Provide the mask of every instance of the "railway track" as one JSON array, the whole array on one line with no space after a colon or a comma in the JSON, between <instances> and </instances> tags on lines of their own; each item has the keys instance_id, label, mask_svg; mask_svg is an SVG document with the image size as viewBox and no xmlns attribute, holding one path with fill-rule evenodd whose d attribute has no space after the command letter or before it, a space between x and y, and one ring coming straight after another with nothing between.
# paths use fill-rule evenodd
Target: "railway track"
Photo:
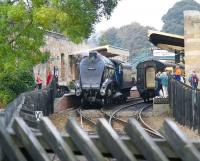
<instances>
[{"instance_id":1,"label":"railway track","mask_svg":"<svg viewBox=\"0 0 200 161\"><path fill-rule=\"evenodd\" d=\"M137 109L137 105L145 103L142 101L140 101L136 103L132 103L128 105L122 106L116 110L110 115L109 120L109 122L110 126L112 122L113 121L111 120L116 118L118 120L115 116L116 114L123 110L131 107L136 107L132 109L135 110Z\"/></svg>"},{"instance_id":2,"label":"railway track","mask_svg":"<svg viewBox=\"0 0 200 161\"><path fill-rule=\"evenodd\" d=\"M84 112L81 112L85 110L81 107L77 108L76 110L81 119L80 120L84 120L83 119L87 121L94 126L96 125L96 122L93 121L92 118L89 117L82 113ZM128 106L132 106L133 102L132 104L133 101L141 100L141 98L129 98L127 101L127 103L122 104L115 106L117 105L108 106L105 108L118 108L116 109L123 107L124 107L124 105ZM110 116L106 114L102 109L102 108L100 109L102 114L106 116L106 115L108 116ZM83 124L83 122L81 121L81 127Z\"/></svg>"},{"instance_id":3,"label":"railway track","mask_svg":"<svg viewBox=\"0 0 200 161\"><path fill-rule=\"evenodd\" d=\"M80 126L88 133L91 134L95 134L96 132L96 125L98 118L100 118L105 117L113 127L118 133L123 135L124 133L123 128L126 123L127 123L129 118L133 117L139 120L143 126L146 131L153 137L163 138L163 136L157 131L151 127L146 123L145 122L142 117L143 112L152 106L152 104L148 104L143 102L141 99L137 98L138 99L130 99L129 98L128 103L115 106L102 108L99 110L88 110L84 109L81 107L76 108L72 108L62 112L59 114L63 116L61 117L67 117L67 119L71 118L72 117L76 118L77 121L80 122ZM124 115L124 118L122 118L122 115ZM125 112L125 114L121 113ZM125 115L128 114L130 115Z\"/></svg>"},{"instance_id":4,"label":"railway track","mask_svg":"<svg viewBox=\"0 0 200 161\"><path fill-rule=\"evenodd\" d=\"M134 117L140 121L144 127L145 131L147 131L151 136L155 137L164 138L159 132L151 127L143 120L142 116L142 112L143 112L147 109L153 106L151 105L153 104L148 105L150 104L144 104L143 100L142 102L133 103L125 106L122 106L116 110L111 114L110 115L106 113L102 108L101 111L108 119L109 117L109 123L112 127L112 123L114 119L115 120L119 122L125 124L129 122L124 120L116 116L119 112L124 110L130 107L132 107L133 110L135 110L139 109L139 112L132 117ZM142 107L138 107L138 105L142 105Z\"/></svg>"},{"instance_id":5,"label":"railway track","mask_svg":"<svg viewBox=\"0 0 200 161\"><path fill-rule=\"evenodd\" d=\"M144 127L145 130L152 136L159 137L160 138L164 138L158 131L154 129L143 120L142 116L142 112L146 109L152 106L153 105L148 105L150 106L143 107L139 112L137 116L139 117L137 117L140 122L141 122Z\"/></svg>"}]
</instances>

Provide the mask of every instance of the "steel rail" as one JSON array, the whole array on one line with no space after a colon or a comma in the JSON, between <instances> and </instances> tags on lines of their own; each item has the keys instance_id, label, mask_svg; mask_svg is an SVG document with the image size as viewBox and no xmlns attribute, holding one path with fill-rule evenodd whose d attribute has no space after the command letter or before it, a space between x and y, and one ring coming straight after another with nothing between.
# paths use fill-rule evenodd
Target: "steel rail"
<instances>
[{"instance_id":1,"label":"steel rail","mask_svg":"<svg viewBox=\"0 0 200 161\"><path fill-rule=\"evenodd\" d=\"M145 130L151 133L152 133L152 134L164 139L164 135L163 137L159 132L148 125L142 118L142 112L146 109L152 106L153 105L149 105L147 106L142 108L138 114L138 118L145 127L146 127Z\"/></svg>"},{"instance_id":2,"label":"steel rail","mask_svg":"<svg viewBox=\"0 0 200 161\"><path fill-rule=\"evenodd\" d=\"M78 111L77 111L81 117L89 122L94 126L96 126L96 122L92 121L92 119L82 113L82 109L80 109L82 108L78 109Z\"/></svg>"},{"instance_id":3,"label":"steel rail","mask_svg":"<svg viewBox=\"0 0 200 161\"><path fill-rule=\"evenodd\" d=\"M111 116L104 111L103 110L101 107L100 111L101 109L101 113L103 113L107 118L111 118L109 117ZM127 122L115 116L113 116L113 118L123 123L127 123Z\"/></svg>"},{"instance_id":4,"label":"steel rail","mask_svg":"<svg viewBox=\"0 0 200 161\"><path fill-rule=\"evenodd\" d=\"M120 108L114 111L110 116L109 121L110 126L112 121L112 120L117 113L124 109L134 106L144 103L144 101L140 101L142 102L133 103L129 105L123 106Z\"/></svg>"},{"instance_id":5,"label":"steel rail","mask_svg":"<svg viewBox=\"0 0 200 161\"><path fill-rule=\"evenodd\" d=\"M144 107L143 107L138 114L134 115L139 117L138 118L140 121L141 119L141 121L145 127L144 128L145 131L149 132L149 133L161 138L164 138L161 134L154 129L152 128L147 124L146 124L142 118L142 113L144 110L145 109L152 106L153 105L149 105ZM101 112L108 116L109 116L109 124L111 125L112 118L113 119L114 119L121 122L125 124L128 123L128 122L116 117L115 115L122 110L131 106L139 105L140 104L145 103L143 102L138 102L140 103L136 103L131 105L125 106L113 112L112 115L109 115L102 110L104 109L101 109Z\"/></svg>"}]
</instances>

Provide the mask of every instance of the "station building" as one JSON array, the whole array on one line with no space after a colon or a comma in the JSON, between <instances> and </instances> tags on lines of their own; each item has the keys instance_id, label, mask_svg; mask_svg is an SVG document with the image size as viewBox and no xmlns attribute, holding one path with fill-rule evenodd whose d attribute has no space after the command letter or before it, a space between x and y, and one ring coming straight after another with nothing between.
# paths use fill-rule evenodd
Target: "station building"
<instances>
[{"instance_id":1,"label":"station building","mask_svg":"<svg viewBox=\"0 0 200 161\"><path fill-rule=\"evenodd\" d=\"M42 77L44 84L43 82L44 87L46 82L46 77L48 70L53 71L51 72L56 71L55 73L59 76L58 77L59 84L63 85L67 85L72 81L78 79L78 71L79 73L78 65L81 59L84 55L84 54L89 52L92 51L97 51L101 54L107 57L116 59L120 60L124 62L127 62L129 55L129 51L127 50L108 45L94 48L92 48L88 45L85 43L79 44L75 44L68 39L63 35L59 33L53 32L47 32L45 36L46 43L41 49L41 51L50 53L50 57L48 61L46 63L42 64L38 64L38 65L34 67L34 74L36 75L38 71Z\"/></svg>"}]
</instances>

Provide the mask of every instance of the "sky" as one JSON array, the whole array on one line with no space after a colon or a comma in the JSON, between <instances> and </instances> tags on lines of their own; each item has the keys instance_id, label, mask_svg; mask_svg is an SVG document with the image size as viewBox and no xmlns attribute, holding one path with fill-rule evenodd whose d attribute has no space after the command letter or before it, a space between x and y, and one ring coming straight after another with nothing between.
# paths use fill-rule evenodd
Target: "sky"
<instances>
[{"instance_id":1,"label":"sky","mask_svg":"<svg viewBox=\"0 0 200 161\"><path fill-rule=\"evenodd\" d=\"M151 26L159 30L161 30L163 23L161 19L163 15L167 13L168 9L172 7L176 2L181 1L179 0L121 0L118 4L118 5L114 10L110 19L108 20L104 19L98 24L97 24L95 28L96 32L104 31L108 29L109 28L114 27L118 28L125 25L129 24L133 22L137 22L145 26ZM200 0L195 0L199 3L200 3Z\"/></svg>"}]
</instances>

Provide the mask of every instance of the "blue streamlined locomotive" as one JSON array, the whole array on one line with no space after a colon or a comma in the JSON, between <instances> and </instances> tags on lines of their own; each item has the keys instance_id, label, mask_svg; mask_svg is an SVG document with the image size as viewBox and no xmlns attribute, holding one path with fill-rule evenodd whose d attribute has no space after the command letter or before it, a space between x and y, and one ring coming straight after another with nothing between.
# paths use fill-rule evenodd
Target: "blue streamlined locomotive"
<instances>
[{"instance_id":1,"label":"blue streamlined locomotive","mask_svg":"<svg viewBox=\"0 0 200 161\"><path fill-rule=\"evenodd\" d=\"M81 98L81 103L83 106L89 104L94 104L92 103L103 105L109 104L120 101L120 102L125 101L130 92L130 89L133 85L132 75L132 71L131 66L124 63L120 61L116 60L109 59L100 54L95 51L89 53L89 56L85 57L81 60L79 68L80 70L79 76L79 80L76 81L75 86L75 94Z\"/></svg>"}]
</instances>

